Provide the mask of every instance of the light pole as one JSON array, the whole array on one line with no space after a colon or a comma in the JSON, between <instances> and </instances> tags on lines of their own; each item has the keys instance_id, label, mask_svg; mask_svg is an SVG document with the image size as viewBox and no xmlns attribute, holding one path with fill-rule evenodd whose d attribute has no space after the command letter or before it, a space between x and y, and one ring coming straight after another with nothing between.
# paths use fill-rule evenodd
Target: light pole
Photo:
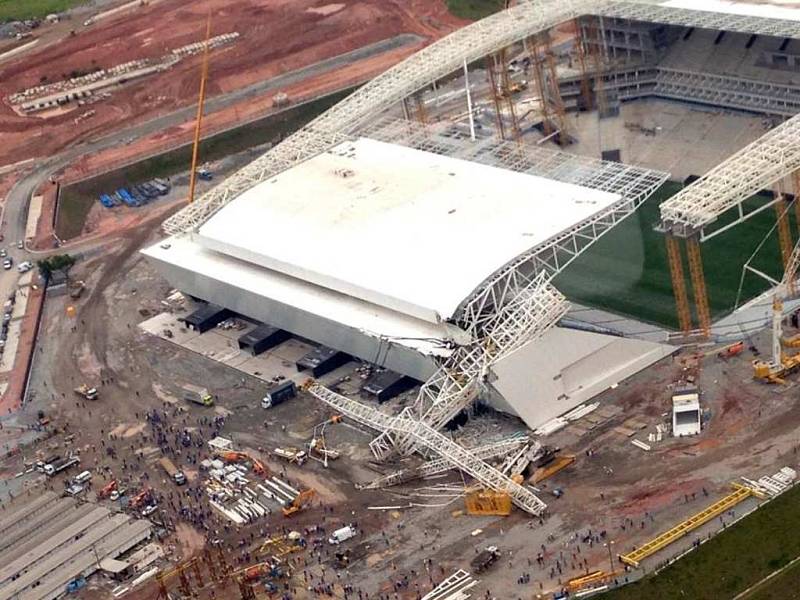
<instances>
[{"instance_id":1,"label":"light pole","mask_svg":"<svg viewBox=\"0 0 800 600\"><path fill-rule=\"evenodd\" d=\"M616 543L612 540L610 540L604 544L608 551L610 569L609 574L610 576L614 571L614 565L612 553L612 546Z\"/></svg>"}]
</instances>

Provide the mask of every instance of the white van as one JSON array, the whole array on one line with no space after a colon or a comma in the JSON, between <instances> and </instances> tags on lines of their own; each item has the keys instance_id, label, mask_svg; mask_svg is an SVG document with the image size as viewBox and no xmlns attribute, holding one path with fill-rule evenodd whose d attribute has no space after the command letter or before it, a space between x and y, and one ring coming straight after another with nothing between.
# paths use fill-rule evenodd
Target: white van
<instances>
[{"instance_id":1,"label":"white van","mask_svg":"<svg viewBox=\"0 0 800 600\"><path fill-rule=\"evenodd\" d=\"M328 540L329 544L333 545L337 545L356 536L356 529L352 525L348 525L333 532Z\"/></svg>"},{"instance_id":2,"label":"white van","mask_svg":"<svg viewBox=\"0 0 800 600\"><path fill-rule=\"evenodd\" d=\"M73 480L76 484L84 484L92 479L92 475L90 471L86 470L76 476Z\"/></svg>"}]
</instances>

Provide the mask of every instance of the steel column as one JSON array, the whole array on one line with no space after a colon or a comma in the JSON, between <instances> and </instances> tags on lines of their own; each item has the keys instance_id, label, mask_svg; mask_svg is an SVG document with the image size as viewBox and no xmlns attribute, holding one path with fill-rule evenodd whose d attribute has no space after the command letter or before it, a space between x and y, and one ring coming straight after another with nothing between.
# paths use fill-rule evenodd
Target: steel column
<instances>
[{"instance_id":1,"label":"steel column","mask_svg":"<svg viewBox=\"0 0 800 600\"><path fill-rule=\"evenodd\" d=\"M711 324L710 312L700 250L699 239L695 236L687 239L687 252L689 261L690 275L692 282L695 304L699 326L705 337L709 337Z\"/></svg>"},{"instance_id":2,"label":"steel column","mask_svg":"<svg viewBox=\"0 0 800 600\"><path fill-rule=\"evenodd\" d=\"M680 328L683 333L688 335L692 328L691 312L688 297L683 268L679 239L671 235L666 235L665 239L667 250L669 266L675 300L678 319Z\"/></svg>"}]
</instances>

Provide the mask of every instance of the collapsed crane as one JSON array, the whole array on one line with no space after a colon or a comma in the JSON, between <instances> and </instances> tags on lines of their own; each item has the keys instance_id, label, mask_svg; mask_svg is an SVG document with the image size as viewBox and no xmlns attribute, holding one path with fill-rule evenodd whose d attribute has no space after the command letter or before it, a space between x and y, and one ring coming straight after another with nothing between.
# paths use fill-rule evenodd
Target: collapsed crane
<instances>
[{"instance_id":1,"label":"collapsed crane","mask_svg":"<svg viewBox=\"0 0 800 600\"><path fill-rule=\"evenodd\" d=\"M381 477L359 487L363 489L377 489L399 485L406 482L439 474L452 469L451 462L443 458L437 458L426 462L417 467L404 469ZM479 460L486 460L501 457L516 451L528 443L528 438L524 436L519 436L470 449L475 458Z\"/></svg>"},{"instance_id":2,"label":"collapsed crane","mask_svg":"<svg viewBox=\"0 0 800 600\"><path fill-rule=\"evenodd\" d=\"M489 489L507 493L513 503L526 512L535 516L543 514L547 507L534 493L475 456L469 451L423 422L401 416L392 417L376 409L352 400L325 387L313 380L308 380L303 387L308 393L333 408L339 413L377 431L386 431L412 439L417 444L442 457L455 467L467 473Z\"/></svg>"},{"instance_id":3,"label":"collapsed crane","mask_svg":"<svg viewBox=\"0 0 800 600\"><path fill-rule=\"evenodd\" d=\"M543 270L501 306L495 306L490 316L472 325L470 332L475 340L472 344L459 347L422 386L412 409L408 407L395 418L417 420L436 430L440 429L477 398L490 367L526 344L540 337L560 320L568 309L568 303L562 294L550 284L548 274ZM369 445L378 460L385 460L395 452L408 456L415 451L417 440L401 431L386 429Z\"/></svg>"}]
</instances>

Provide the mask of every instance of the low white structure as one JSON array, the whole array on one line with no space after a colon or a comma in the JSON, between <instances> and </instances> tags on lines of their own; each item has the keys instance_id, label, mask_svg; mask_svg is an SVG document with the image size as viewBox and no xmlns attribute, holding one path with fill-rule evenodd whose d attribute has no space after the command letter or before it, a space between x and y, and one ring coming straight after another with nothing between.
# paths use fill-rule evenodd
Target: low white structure
<instances>
[{"instance_id":1,"label":"low white structure","mask_svg":"<svg viewBox=\"0 0 800 600\"><path fill-rule=\"evenodd\" d=\"M699 394L697 388L685 388L677 390L673 395L672 400L673 407L672 409L673 437L681 437L697 435L701 432L701 414Z\"/></svg>"},{"instance_id":2,"label":"low white structure","mask_svg":"<svg viewBox=\"0 0 800 600\"><path fill-rule=\"evenodd\" d=\"M636 202L619 194L361 137L338 145L260 183L226 204L195 232L175 235L143 251L174 286L190 295L424 382L461 347L475 347L488 313L513 305L509 289L527 300L533 289L525 282L541 272L555 274L596 237L637 206ZM564 329L543 345L534 342L500 357L486 381L486 398L500 408L521 416L532 428L549 419L554 409L564 412L669 352L657 344ZM531 375L546 379L564 371L568 383L560 388L535 383ZM505 315L524 334L531 326L522 312ZM655 189L659 179L643 169L630 175ZM492 340L505 344L506 330L499 326Z\"/></svg>"},{"instance_id":3,"label":"low white structure","mask_svg":"<svg viewBox=\"0 0 800 600\"><path fill-rule=\"evenodd\" d=\"M517 414L533 429L587 401L609 388L674 352L676 347L658 343L559 327L546 332L540 340L527 344L492 368L497 378L492 385L499 394L490 395L489 402L498 409Z\"/></svg>"}]
</instances>

